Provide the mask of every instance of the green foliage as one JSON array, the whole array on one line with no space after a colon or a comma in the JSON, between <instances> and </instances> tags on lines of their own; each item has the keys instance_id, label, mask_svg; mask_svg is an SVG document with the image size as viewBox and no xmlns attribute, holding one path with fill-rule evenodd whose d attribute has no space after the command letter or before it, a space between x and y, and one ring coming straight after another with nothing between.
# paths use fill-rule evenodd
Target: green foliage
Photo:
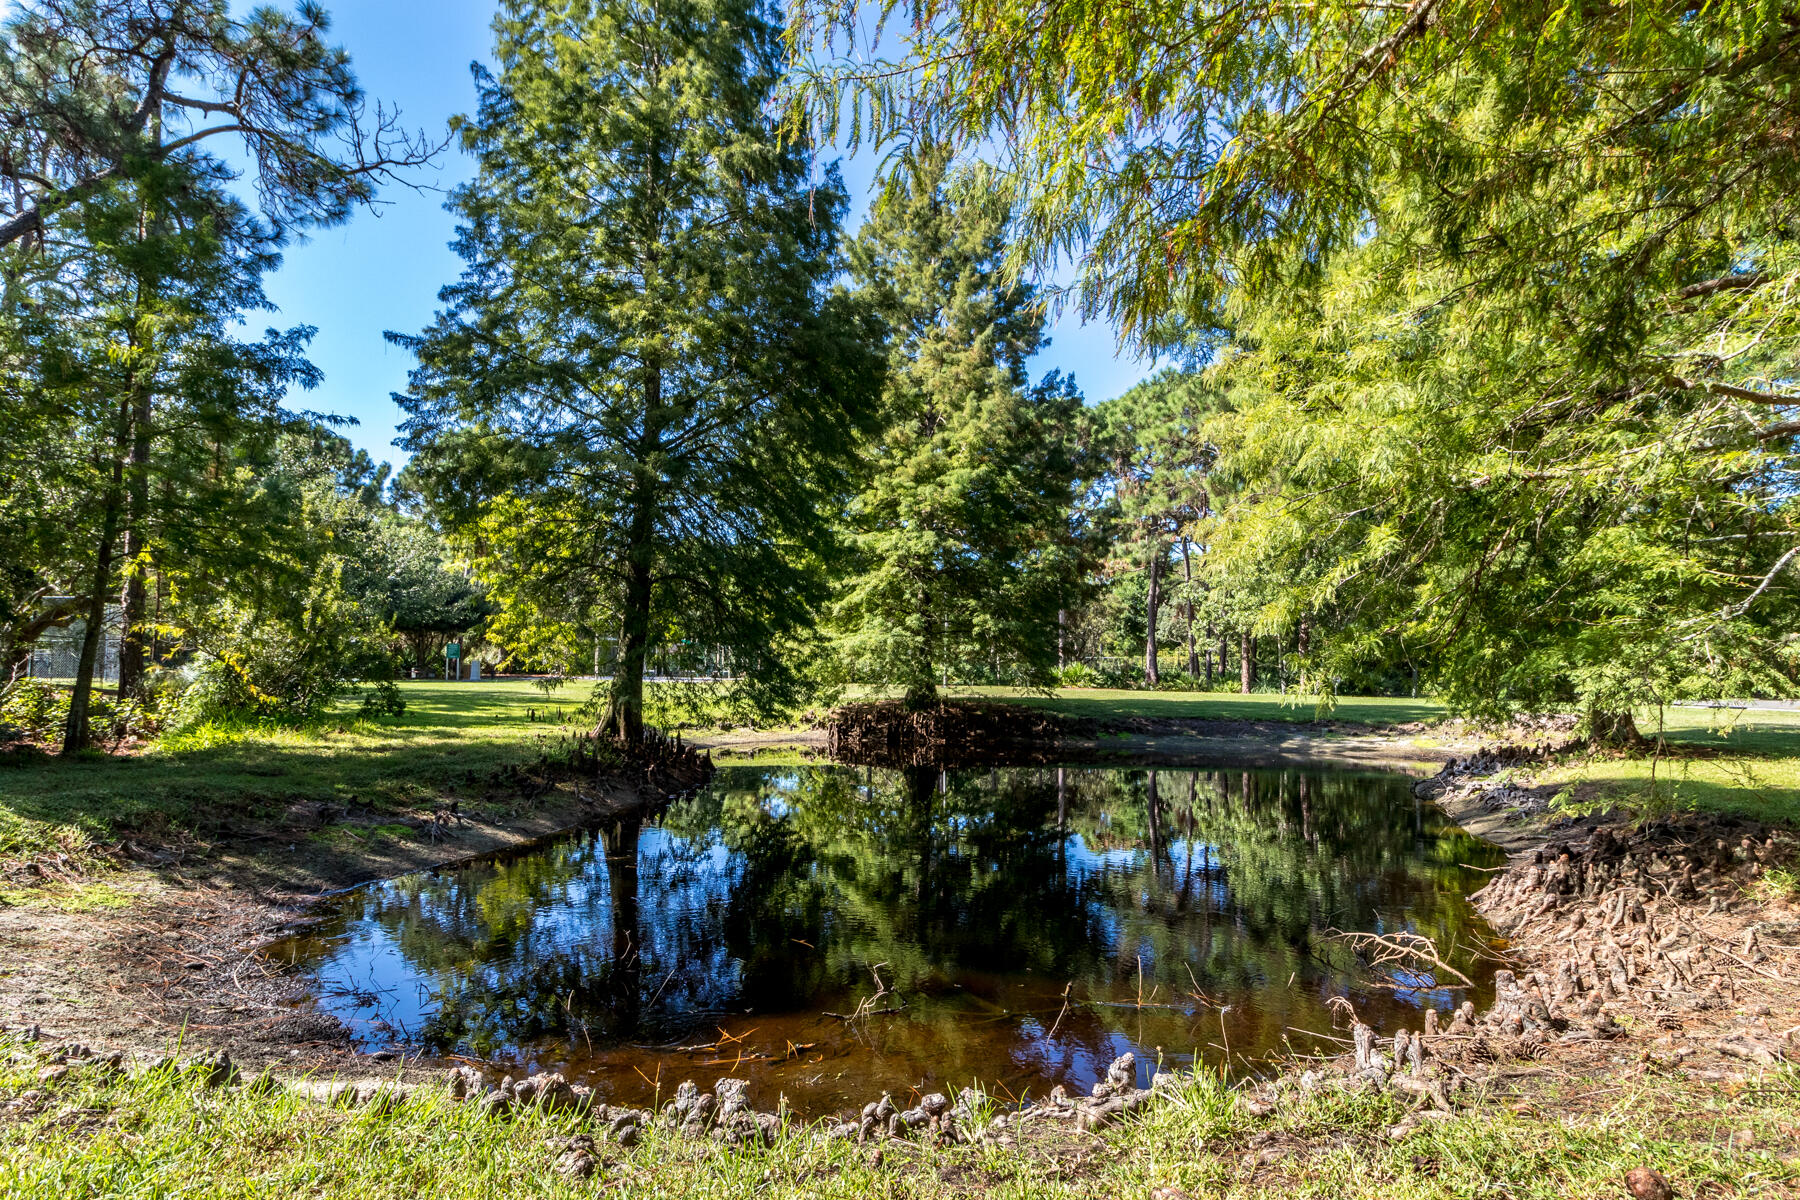
<instances>
[{"instance_id":1,"label":"green foliage","mask_svg":"<svg viewBox=\"0 0 1800 1200\"><path fill-rule=\"evenodd\" d=\"M67 719L69 700L64 690L35 680L27 679L21 681L8 692L0 706L0 722L14 726L33 741L45 741L54 736Z\"/></svg>"},{"instance_id":2,"label":"green foliage","mask_svg":"<svg viewBox=\"0 0 1800 1200\"><path fill-rule=\"evenodd\" d=\"M407 706L405 698L393 680L378 680L362 698L358 710L361 717L368 719L404 716Z\"/></svg>"},{"instance_id":3,"label":"green foliage","mask_svg":"<svg viewBox=\"0 0 1800 1200\"><path fill-rule=\"evenodd\" d=\"M1775 867L1767 870L1753 887L1760 900L1777 901L1793 904L1800 901L1800 872L1787 868Z\"/></svg>"},{"instance_id":4,"label":"green foliage","mask_svg":"<svg viewBox=\"0 0 1800 1200\"><path fill-rule=\"evenodd\" d=\"M413 643L422 626L461 632L480 625L486 604L480 589L442 564L442 542L417 519L395 512L382 502L383 473L339 437L315 426L296 426L277 437L270 460L248 480L269 515L263 541L228 580L203 568L167 572L171 605L159 630L170 657L187 660L187 667L153 672L150 695L165 688L182 693L176 701L157 697L179 725L274 720L304 722L316 718L352 682L373 681L384 715L399 715L382 683L392 680L396 634Z\"/></svg>"},{"instance_id":5,"label":"green foliage","mask_svg":"<svg viewBox=\"0 0 1800 1200\"><path fill-rule=\"evenodd\" d=\"M419 480L478 549L477 564L501 608L494 632L560 669L603 639L614 642L610 723L629 740L643 723L643 674L657 646L684 641L725 650L745 676L744 694L776 704L800 687L790 633L806 624L821 593L820 554L830 547L823 519L839 505L853 441L872 410L873 364L851 305L822 293L837 266L836 232L845 199L833 171L816 176L806 146L779 140L764 111L778 72L777 35L758 5L742 0L684 0L651 8L626 0L574 5L507 0L496 19L498 75L477 71L481 107L457 126L479 172L454 198L465 274L442 293L447 308L422 336L393 338L420 357L404 407Z\"/></svg>"},{"instance_id":6,"label":"green foliage","mask_svg":"<svg viewBox=\"0 0 1800 1200\"><path fill-rule=\"evenodd\" d=\"M383 513L369 532L369 557L356 557L347 564L346 586L405 643L415 667L436 666L436 654L443 642L483 630L488 618L497 611L484 586L467 572L448 565L443 539L421 521Z\"/></svg>"},{"instance_id":7,"label":"green foliage","mask_svg":"<svg viewBox=\"0 0 1800 1200\"><path fill-rule=\"evenodd\" d=\"M1193 577L1195 551L1190 534L1213 509L1211 471L1218 455L1202 428L1219 407L1219 398L1198 375L1168 369L1099 407L1095 413L1096 441L1108 467L1099 485L1098 519L1111 537L1113 551L1108 565L1111 625L1110 648L1122 653L1144 654L1144 682L1155 687L1160 681L1158 636L1162 631L1165 604L1174 599L1190 644L1197 640L1196 619L1201 606L1211 599L1204 584Z\"/></svg>"},{"instance_id":8,"label":"green foliage","mask_svg":"<svg viewBox=\"0 0 1800 1200\"><path fill-rule=\"evenodd\" d=\"M1800 347L1800 161L1791 152L1792 14L1749 0L1695 7L1516 5L1147 5L1122 22L1088 2L1022 17L1012 0L933 0L908 11L908 30L865 59L847 5L809 2L793 10L791 33L805 79L797 103L820 127L902 146L926 136L998 156L1021 232L1015 266L1079 255L1085 308L1114 316L1140 341L1194 351L1227 345L1210 383L1231 406L1207 431L1221 452L1211 520L1200 527L1209 585L1239 599L1258 634L1287 636L1313 620L1321 633L1303 659L1304 686L1327 697L1346 682L1419 674L1462 711L1492 716L1522 707L1578 707L1595 733L1630 740L1619 719L1637 701L1795 691L1793 562L1800 548L1792 501Z\"/></svg>"},{"instance_id":9,"label":"green foliage","mask_svg":"<svg viewBox=\"0 0 1800 1200\"><path fill-rule=\"evenodd\" d=\"M1029 387L1024 362L1042 343L1044 320L1033 289L1006 284L1000 274L1007 215L985 203L983 176L949 179L940 167L883 198L849 247L851 273L886 332L889 361L883 427L868 455L867 481L845 517L852 553L826 619L840 671L856 682L901 686L913 702L930 698L943 676L1043 685L1056 664L1057 613L1075 604L1088 552L1073 526L1070 511L1080 466L1077 439L1081 404L1072 382L1055 375Z\"/></svg>"}]
</instances>

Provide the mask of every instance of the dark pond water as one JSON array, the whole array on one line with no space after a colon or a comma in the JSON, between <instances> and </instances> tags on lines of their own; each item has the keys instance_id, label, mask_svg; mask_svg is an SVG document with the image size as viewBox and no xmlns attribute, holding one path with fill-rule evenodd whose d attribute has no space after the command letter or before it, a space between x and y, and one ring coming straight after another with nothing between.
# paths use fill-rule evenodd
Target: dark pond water
<instances>
[{"instance_id":1,"label":"dark pond water","mask_svg":"<svg viewBox=\"0 0 1800 1200\"><path fill-rule=\"evenodd\" d=\"M1333 1028L1329 1000L1346 995L1378 1029L1417 1022L1420 1006L1453 1007L1464 993L1436 978L1369 970L1330 932L1412 930L1431 936L1482 989L1492 976L1480 953L1492 936L1464 899L1503 855L1451 826L1399 777L1297 770L1052 768L909 772L823 767L723 767L709 791L647 820L629 820L489 862L385 882L340 897L327 923L276 951L311 979L316 1003L345 1022L364 1044L479 1060L500 1071L559 1069L616 1102L649 1103L685 1078L749 1077L754 1100L818 1115L860 1105L881 1091L951 1090L979 1079L1001 1095L1041 1094L1060 1081L1085 1090L1123 1050L1139 1051L1143 1071L1201 1060L1240 1069L1289 1050L1313 1051Z\"/></svg>"}]
</instances>

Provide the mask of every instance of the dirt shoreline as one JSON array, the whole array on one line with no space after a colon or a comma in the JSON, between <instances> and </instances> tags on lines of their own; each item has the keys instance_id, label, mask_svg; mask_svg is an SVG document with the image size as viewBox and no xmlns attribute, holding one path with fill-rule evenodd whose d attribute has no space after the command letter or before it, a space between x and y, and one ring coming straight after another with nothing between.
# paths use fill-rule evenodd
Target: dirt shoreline
<instances>
[{"instance_id":1,"label":"dirt shoreline","mask_svg":"<svg viewBox=\"0 0 1800 1200\"><path fill-rule=\"evenodd\" d=\"M245 1065L366 1074L382 1061L356 1052L335 1020L305 1007L295 981L273 970L260 951L309 922L308 909L325 896L374 881L420 870L437 869L564 835L647 803L634 791L564 784L515 797L496 811L418 823L429 835L418 841L381 836L380 816L325 822L305 812L286 827L258 830L165 865L131 863L92 882L108 891L104 906L0 905L0 1024L40 1027L56 1036L133 1052L162 1053L179 1040L185 1052L223 1050Z\"/></svg>"}]
</instances>

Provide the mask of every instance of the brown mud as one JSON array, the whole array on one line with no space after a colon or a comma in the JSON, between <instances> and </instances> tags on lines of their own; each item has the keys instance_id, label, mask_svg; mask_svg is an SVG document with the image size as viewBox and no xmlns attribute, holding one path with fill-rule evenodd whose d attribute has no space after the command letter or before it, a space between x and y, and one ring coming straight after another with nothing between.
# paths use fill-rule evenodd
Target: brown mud
<instances>
[{"instance_id":1,"label":"brown mud","mask_svg":"<svg viewBox=\"0 0 1800 1200\"><path fill-rule=\"evenodd\" d=\"M258 953L263 946L306 925L308 910L320 896L372 880L437 867L529 843L642 806L648 800L636 790L615 785L566 782L525 788L500 804L466 809L452 801L410 818L351 813L309 804L290 809L283 821L210 846L145 847L146 860L88 881L48 874L43 902L0 907L0 1024L41 1027L88 1044L160 1053L178 1042L190 1051L223 1049L241 1063L367 1072L371 1060L353 1052L341 1026L304 1004L295 982L274 972ZM103 888L109 902L98 906L82 902L86 886ZM410 837L395 837L403 824L414 831Z\"/></svg>"}]
</instances>

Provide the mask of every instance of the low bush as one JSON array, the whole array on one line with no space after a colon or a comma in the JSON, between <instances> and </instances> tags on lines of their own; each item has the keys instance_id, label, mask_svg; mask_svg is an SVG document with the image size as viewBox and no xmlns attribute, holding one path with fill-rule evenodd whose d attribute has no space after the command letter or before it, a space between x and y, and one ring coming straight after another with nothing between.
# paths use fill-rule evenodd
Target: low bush
<instances>
[{"instance_id":1,"label":"low bush","mask_svg":"<svg viewBox=\"0 0 1800 1200\"><path fill-rule=\"evenodd\" d=\"M27 739L42 742L56 737L67 721L70 703L68 694L61 689L34 679L25 679L15 685L0 705L0 721L19 729Z\"/></svg>"},{"instance_id":2,"label":"low bush","mask_svg":"<svg viewBox=\"0 0 1800 1200\"><path fill-rule=\"evenodd\" d=\"M359 708L359 715L366 719L404 716L407 706L406 701L394 680L380 680L362 697Z\"/></svg>"},{"instance_id":3,"label":"low bush","mask_svg":"<svg viewBox=\"0 0 1800 1200\"><path fill-rule=\"evenodd\" d=\"M1093 687L1097 685L1098 673L1086 664L1081 662L1073 662L1059 668L1056 673L1056 682L1058 687Z\"/></svg>"}]
</instances>

